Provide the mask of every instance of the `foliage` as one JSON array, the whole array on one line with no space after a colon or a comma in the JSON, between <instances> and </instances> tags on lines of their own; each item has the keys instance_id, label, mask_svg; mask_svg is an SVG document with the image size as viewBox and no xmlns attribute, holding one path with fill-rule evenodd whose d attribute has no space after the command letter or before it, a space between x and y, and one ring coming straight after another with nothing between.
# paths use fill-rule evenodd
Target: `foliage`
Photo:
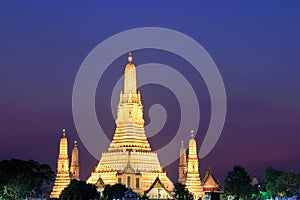
<instances>
[{"instance_id":1,"label":"foliage","mask_svg":"<svg viewBox=\"0 0 300 200\"><path fill-rule=\"evenodd\" d=\"M70 199L74 200L91 199L95 199L99 198L100 194L97 192L97 188L95 185L89 184L88 184L84 181L80 181L73 179L68 186L63 190L61 195L60 196L61 199Z\"/></svg>"},{"instance_id":2,"label":"foliage","mask_svg":"<svg viewBox=\"0 0 300 200\"><path fill-rule=\"evenodd\" d=\"M40 164L33 160L26 161L15 159L10 160L6 160L0 161L0 198L9 200L12 199L14 200L25 199L27 196L36 197L40 195L41 188L43 184L49 185L54 179L54 173L51 169L49 165L45 164Z\"/></svg>"},{"instance_id":3,"label":"foliage","mask_svg":"<svg viewBox=\"0 0 300 200\"><path fill-rule=\"evenodd\" d=\"M276 189L276 181L282 172L276 170L271 167L268 167L264 172L264 184L266 188L267 194L268 192L269 197L275 197L277 192Z\"/></svg>"},{"instance_id":4,"label":"foliage","mask_svg":"<svg viewBox=\"0 0 300 200\"><path fill-rule=\"evenodd\" d=\"M250 199L251 193L253 189L250 183L251 182L250 177L244 168L240 166L234 166L232 171L229 171L225 180L225 193L228 195L232 195L236 197L236 199Z\"/></svg>"},{"instance_id":5,"label":"foliage","mask_svg":"<svg viewBox=\"0 0 300 200\"><path fill-rule=\"evenodd\" d=\"M124 194L127 190L126 186L122 184L116 184L114 185L105 185L105 187L103 193L104 197L109 200L116 199L121 199L124 195Z\"/></svg>"},{"instance_id":6,"label":"foliage","mask_svg":"<svg viewBox=\"0 0 300 200\"><path fill-rule=\"evenodd\" d=\"M175 185L174 183L174 197L179 200L189 200L193 199L193 197L191 193L190 194L186 187L186 185L180 183L176 183Z\"/></svg>"},{"instance_id":7,"label":"foliage","mask_svg":"<svg viewBox=\"0 0 300 200\"><path fill-rule=\"evenodd\" d=\"M293 196L295 191L300 187L300 180L299 175L296 174L290 171L285 172L279 171L276 170L270 167L265 170L264 175L264 183L266 187L266 190L270 197L277 197L275 196L282 197L288 197Z\"/></svg>"}]
</instances>

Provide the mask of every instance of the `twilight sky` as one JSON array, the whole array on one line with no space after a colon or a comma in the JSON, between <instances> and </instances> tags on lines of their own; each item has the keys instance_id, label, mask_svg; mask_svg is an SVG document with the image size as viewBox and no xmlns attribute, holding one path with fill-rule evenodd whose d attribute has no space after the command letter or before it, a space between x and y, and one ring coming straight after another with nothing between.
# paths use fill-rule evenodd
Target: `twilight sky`
<instances>
[{"instance_id":1,"label":"twilight sky","mask_svg":"<svg viewBox=\"0 0 300 200\"><path fill-rule=\"evenodd\" d=\"M80 141L74 125L72 113L72 91L76 74L81 64L90 51L102 41L115 34L133 28L153 26L177 30L193 38L205 48L217 65L224 81L227 95L227 115L225 125L220 139L211 153L199 162L202 176L206 167L210 167L221 181L233 165L240 164L251 174L255 172L260 178L266 167L271 166L280 170L292 170L300 174L300 156L299 152L300 130L300 37L300 1L254 1L244 2L234 1L226 2L176 3L169 1L153 1L149 2L131 1L119 1L109 2L91 1L83 3L72 3L53 1L44 2L36 1L7 1L0 4L0 155L0 160L14 158L31 159L50 164L55 171L61 129L66 128L70 146L74 140L78 140L80 152L81 178L87 179L97 162L88 152ZM154 85L140 88L145 109L146 124L150 122L149 107L156 103L167 106L168 126L164 130L169 133L160 133L149 140L154 150L166 144L171 137L170 133L176 129L176 101L165 89ZM108 117L99 120L109 137L113 135L114 123L108 99L115 82L122 74L128 55L122 55L107 69L106 76L98 86L96 97L96 112ZM193 72L188 70L187 63L173 54L167 52L148 49L134 52L134 61L136 65L152 62L160 62L175 67L181 64L187 67L181 72L194 81ZM199 148L208 125L210 116L210 102L208 93L204 83L196 88L204 100L200 103L201 111L200 129L197 139ZM174 182L177 178L177 161L164 169Z\"/></svg>"}]
</instances>

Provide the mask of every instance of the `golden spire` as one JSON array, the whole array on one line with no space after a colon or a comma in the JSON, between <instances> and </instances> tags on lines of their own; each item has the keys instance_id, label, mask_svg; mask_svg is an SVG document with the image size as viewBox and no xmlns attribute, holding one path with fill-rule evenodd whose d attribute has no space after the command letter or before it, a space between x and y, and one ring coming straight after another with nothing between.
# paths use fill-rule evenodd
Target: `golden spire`
<instances>
[{"instance_id":1,"label":"golden spire","mask_svg":"<svg viewBox=\"0 0 300 200\"><path fill-rule=\"evenodd\" d=\"M186 150L185 150L183 141L181 141L180 153L180 157L178 171L179 174L178 178L178 182L180 183L185 184L187 171L187 167L186 154Z\"/></svg>"},{"instance_id":2,"label":"golden spire","mask_svg":"<svg viewBox=\"0 0 300 200\"><path fill-rule=\"evenodd\" d=\"M79 162L79 153L77 145L77 141L74 141L74 147L72 151L72 158L70 170L71 178L72 179L80 180L79 175L80 175L79 171L80 173Z\"/></svg>"},{"instance_id":3,"label":"golden spire","mask_svg":"<svg viewBox=\"0 0 300 200\"><path fill-rule=\"evenodd\" d=\"M142 194L151 187L157 176L166 187L166 190L170 191L173 189L173 185L160 165L158 157L156 152L152 152L144 130L143 107L141 99L141 95L136 86L136 71L131 52L129 53L128 62L124 71L124 90L120 94L120 98L118 106L115 132L112 140L107 152L102 152L101 158L98 164L86 182L94 184L101 180L102 180L105 185L113 185L117 183L125 184L129 188L133 189L137 193Z\"/></svg>"},{"instance_id":4,"label":"golden spire","mask_svg":"<svg viewBox=\"0 0 300 200\"><path fill-rule=\"evenodd\" d=\"M120 97L117 114L116 125L116 131L109 149L113 151L121 148L126 150L145 151L151 151L149 143L148 143L144 128L143 110L143 106L141 100L141 95L139 91L137 91L136 80L136 69L133 63L132 53L129 53L128 62L130 62L126 65L124 75L124 91L120 93Z\"/></svg>"},{"instance_id":5,"label":"golden spire","mask_svg":"<svg viewBox=\"0 0 300 200\"><path fill-rule=\"evenodd\" d=\"M56 178L52 191L50 195L50 198L59 198L59 196L62 190L66 187L67 187L70 181L69 167L68 150L68 143L66 135L66 131L64 128L62 131L62 136L60 140L59 147L59 153L57 163L57 171Z\"/></svg>"},{"instance_id":6,"label":"golden spire","mask_svg":"<svg viewBox=\"0 0 300 200\"><path fill-rule=\"evenodd\" d=\"M188 156L187 171L186 186L190 193L191 192L192 193L195 199L197 199L203 196L203 189L200 178L199 171L199 167L197 151L196 141L194 138L194 133L192 129L191 131L191 138L189 141L189 151Z\"/></svg>"},{"instance_id":7,"label":"golden spire","mask_svg":"<svg viewBox=\"0 0 300 200\"><path fill-rule=\"evenodd\" d=\"M66 136L66 129L62 129L62 138L60 140L60 145L59 158L64 158L68 159L68 144Z\"/></svg>"},{"instance_id":8,"label":"golden spire","mask_svg":"<svg viewBox=\"0 0 300 200\"><path fill-rule=\"evenodd\" d=\"M133 61L132 54L133 53L129 53L128 62L128 63L125 68L124 81L124 94L125 94L127 98L136 97L137 93L136 80L136 70L135 65L131 62Z\"/></svg>"}]
</instances>

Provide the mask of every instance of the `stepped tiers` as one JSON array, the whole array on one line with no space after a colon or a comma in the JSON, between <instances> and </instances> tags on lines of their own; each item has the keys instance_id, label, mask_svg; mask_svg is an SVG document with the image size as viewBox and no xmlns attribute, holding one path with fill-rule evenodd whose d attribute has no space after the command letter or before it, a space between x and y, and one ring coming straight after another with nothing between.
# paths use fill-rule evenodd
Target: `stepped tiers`
<instances>
[{"instance_id":1,"label":"stepped tiers","mask_svg":"<svg viewBox=\"0 0 300 200\"><path fill-rule=\"evenodd\" d=\"M180 154L180 156L178 170L178 182L182 184L185 184L187 172L187 168L186 155L186 151L184 147L183 140L181 143Z\"/></svg>"},{"instance_id":2,"label":"stepped tiers","mask_svg":"<svg viewBox=\"0 0 300 200\"><path fill-rule=\"evenodd\" d=\"M157 153L152 151L147 139L144 128L143 107L141 100L141 95L136 86L136 70L131 53L129 53L128 63L125 68L124 79L124 91L120 93L120 97L118 107L116 123L116 129L111 143L107 152L103 152L100 161L86 182L94 184L101 178L105 184L109 184L112 185L118 183L126 185L126 187L131 188L137 193L142 194L151 187L157 176L170 192L173 188L173 184L167 176L160 165Z\"/></svg>"},{"instance_id":3,"label":"stepped tiers","mask_svg":"<svg viewBox=\"0 0 300 200\"><path fill-rule=\"evenodd\" d=\"M60 195L63 189L67 187L69 184L71 179L75 179L80 180L79 177L79 163L78 150L77 143L75 140L74 144L74 147L72 151L72 160L71 165L69 170L68 146L68 143L66 135L65 129L63 129L63 134L61 140L60 138L59 150L59 154L57 164L57 172L56 177L52 191L50 195L50 198L59 198Z\"/></svg>"},{"instance_id":4,"label":"stepped tiers","mask_svg":"<svg viewBox=\"0 0 300 200\"><path fill-rule=\"evenodd\" d=\"M79 166L79 153L77 145L77 141L74 141L74 147L72 151L72 160L70 168L70 173L71 179L73 179L80 180L79 175L80 177Z\"/></svg>"},{"instance_id":5,"label":"stepped tiers","mask_svg":"<svg viewBox=\"0 0 300 200\"><path fill-rule=\"evenodd\" d=\"M68 149L68 142L66 136L65 129L63 129L63 135L61 139L60 140L59 151L59 155L57 163L57 172L55 182L52 191L50 195L50 198L59 198L59 196L64 188L67 187L70 182L69 166Z\"/></svg>"},{"instance_id":6,"label":"stepped tiers","mask_svg":"<svg viewBox=\"0 0 300 200\"><path fill-rule=\"evenodd\" d=\"M203 188L200 177L199 172L198 156L197 153L196 141L194 138L193 131L191 131L191 138L189 142L189 150L188 159L187 170L186 181L185 183L188 190L193 194L194 198L194 199L198 199L204 197Z\"/></svg>"},{"instance_id":7,"label":"stepped tiers","mask_svg":"<svg viewBox=\"0 0 300 200\"><path fill-rule=\"evenodd\" d=\"M213 199L214 198L219 199L219 195L224 192L217 179L213 176L212 172L209 168L201 182L199 171L199 163L198 159L196 141L194 138L193 131L191 131L191 138L189 141L189 151L187 160L186 164L186 153L182 142L180 150L180 159L178 168L179 176L178 182L185 184L187 189L193 195L194 199L205 198Z\"/></svg>"}]
</instances>

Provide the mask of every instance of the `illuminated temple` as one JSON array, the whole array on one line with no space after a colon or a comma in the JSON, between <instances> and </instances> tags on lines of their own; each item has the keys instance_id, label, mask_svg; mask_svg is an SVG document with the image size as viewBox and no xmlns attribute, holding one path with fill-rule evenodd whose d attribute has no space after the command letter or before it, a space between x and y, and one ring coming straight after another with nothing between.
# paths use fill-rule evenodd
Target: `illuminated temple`
<instances>
[{"instance_id":1,"label":"illuminated temple","mask_svg":"<svg viewBox=\"0 0 300 200\"><path fill-rule=\"evenodd\" d=\"M124 79L124 89L120 94L116 122L116 127L113 139L107 151L102 153L100 161L86 182L97 185L99 192L103 192L105 185L123 184L128 188L141 195L146 195L149 200L154 199L173 199L173 191L174 187L172 183L161 166L156 152L152 152L144 130L143 107L141 100L141 93L137 91L136 76L136 70L131 53L129 53L128 63L125 68ZM186 153L183 142L181 143L178 170L178 182L184 184L194 199L219 199L219 195L223 193L223 189L213 175L209 168L202 179L199 172L199 162L197 152L197 145L192 130L189 142L188 151L188 156ZM65 128L63 132L59 145L59 153L57 163L57 172L55 182L49 198L59 198L61 193L68 185L72 179L80 180L79 175L79 153L76 140L74 143L74 147L72 151L72 160L69 166L68 147L68 141L66 135Z\"/></svg>"},{"instance_id":2,"label":"illuminated temple","mask_svg":"<svg viewBox=\"0 0 300 200\"><path fill-rule=\"evenodd\" d=\"M100 161L91 174L87 181L87 183L95 184L100 181L107 185L108 184L113 185L117 183L124 184L126 187L131 188L137 193L142 194L149 189L158 177L160 181L169 192L173 190L173 184L162 169L156 152L152 152L146 136L144 128L143 107L141 100L141 95L139 91L137 91L136 78L136 69L133 63L132 55L130 54L128 59L128 63L125 68L124 81L124 91L120 93L120 97L118 107L115 133L107 152L103 152Z\"/></svg>"}]
</instances>

